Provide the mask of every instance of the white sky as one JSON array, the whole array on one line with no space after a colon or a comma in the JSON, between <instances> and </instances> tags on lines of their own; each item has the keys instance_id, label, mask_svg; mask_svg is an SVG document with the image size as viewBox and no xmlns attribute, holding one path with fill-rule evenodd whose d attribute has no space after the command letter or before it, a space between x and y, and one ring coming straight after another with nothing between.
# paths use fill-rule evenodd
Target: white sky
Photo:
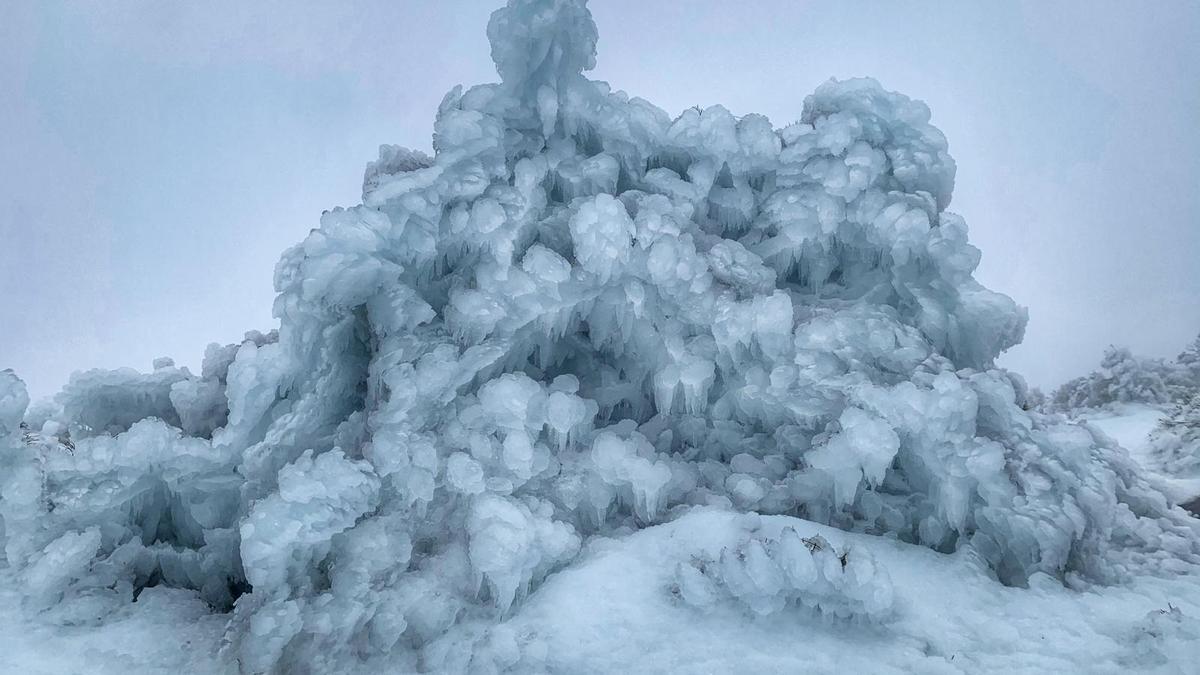
<instances>
[{"instance_id":1,"label":"white sky","mask_svg":"<svg viewBox=\"0 0 1200 675\"><path fill-rule=\"evenodd\" d=\"M53 393L76 368L132 366L145 369L161 354L197 369L206 343L235 341L247 328L271 328L272 270L281 250L303 237L328 207L357 204L363 167L382 142L429 149L435 105L453 85L496 80L483 29L499 0L205 3L5 1L0 6L0 368L14 367L37 397ZM735 113L762 112L779 127L799 117L804 97L827 78L867 75L930 105L960 167L952 209L965 216L984 258L976 278L1031 308L1027 340L1000 361L1045 387L1094 368L1105 345L1122 343L1147 356L1173 356L1200 328L1200 5L1191 1L999 3L592 0L600 35L597 77L674 113L692 105L723 104Z\"/></svg>"}]
</instances>

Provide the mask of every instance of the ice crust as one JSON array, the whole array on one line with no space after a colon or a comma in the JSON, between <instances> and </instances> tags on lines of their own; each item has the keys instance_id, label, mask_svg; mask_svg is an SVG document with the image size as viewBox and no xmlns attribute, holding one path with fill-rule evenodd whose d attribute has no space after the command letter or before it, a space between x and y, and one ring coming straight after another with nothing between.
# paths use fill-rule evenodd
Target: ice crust
<instances>
[{"instance_id":1,"label":"ice crust","mask_svg":"<svg viewBox=\"0 0 1200 675\"><path fill-rule=\"evenodd\" d=\"M483 650L506 663L512 635L471 632L503 620L542 582L573 561L590 538L642 529L698 504L806 519L977 557L1001 583L1020 586L1047 576L1073 586L1118 582L1131 572L1178 573L1200 561L1195 528L1140 476L1126 454L1084 428L1025 410L1027 391L1020 377L993 366L996 356L1022 339L1026 310L971 278L979 259L962 218L948 211L956 168L926 106L866 79L827 82L806 100L798 122L777 129L762 115L735 116L719 105L676 116L581 74L595 64L596 28L582 0L512 0L494 14L487 30L501 82L451 90L437 111L433 156L388 145L367 168L362 205L327 212L305 241L285 252L276 270L278 331L208 351L200 377L162 361L151 373L91 371L76 376L53 403L31 408L19 379L0 372L0 504L8 562L28 576L31 606L92 602L103 613L156 584L195 589L215 608L230 609L225 657L245 672L332 672L383 654L413 670L438 669L457 650ZM702 569L680 567L679 590L690 605L737 601L757 615L808 605L837 616L884 617L891 608L887 573L852 551L845 566L785 532L779 539L749 541Z\"/></svg>"}]
</instances>

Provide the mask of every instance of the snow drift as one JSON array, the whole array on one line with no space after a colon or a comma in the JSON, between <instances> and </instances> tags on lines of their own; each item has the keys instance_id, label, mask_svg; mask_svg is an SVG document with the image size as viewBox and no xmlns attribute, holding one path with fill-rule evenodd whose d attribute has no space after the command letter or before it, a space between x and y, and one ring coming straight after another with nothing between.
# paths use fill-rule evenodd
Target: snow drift
<instances>
[{"instance_id":1,"label":"snow drift","mask_svg":"<svg viewBox=\"0 0 1200 675\"><path fill-rule=\"evenodd\" d=\"M7 559L26 581L26 601L66 622L95 621L154 585L196 589L215 609L228 610L227 657L245 672L327 672L382 655L413 670L440 670L500 648L486 628L510 616L538 585L575 560L590 538L646 528L696 505L786 515L977 557L1000 584L1023 586L1037 574L1075 587L1118 582L1130 573L1176 574L1200 561L1194 526L1141 478L1126 455L1084 429L1025 411L1022 378L993 366L995 356L1022 339L1025 311L971 278L979 259L962 219L948 211L956 168L926 106L864 79L824 84L806 100L799 122L777 129L762 115L735 116L719 105L675 117L582 74L594 65L597 31L583 0L511 0L487 26L501 82L450 91L437 112L433 156L387 145L367 168L361 206L330 211L302 243L285 252L276 270L278 332L207 352L200 376L161 361L152 374L92 371L77 375L52 404L31 408L19 379L0 375L0 503ZM886 622L892 581L866 557L839 561L785 531L778 539L747 541L705 564L679 560L676 589L689 604L739 603L760 615L799 606ZM513 637L506 662L535 667L539 657Z\"/></svg>"}]
</instances>

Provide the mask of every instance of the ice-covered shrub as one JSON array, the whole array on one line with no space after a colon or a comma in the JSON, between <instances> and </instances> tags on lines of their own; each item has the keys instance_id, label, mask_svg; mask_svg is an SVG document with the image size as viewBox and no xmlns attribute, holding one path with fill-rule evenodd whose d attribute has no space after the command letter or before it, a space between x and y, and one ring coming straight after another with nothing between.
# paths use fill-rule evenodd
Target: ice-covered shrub
<instances>
[{"instance_id":1,"label":"ice-covered shrub","mask_svg":"<svg viewBox=\"0 0 1200 675\"><path fill-rule=\"evenodd\" d=\"M232 453L218 451L201 438L187 437L158 419L145 419L114 437L104 435L78 439L72 451L58 444L34 444L6 455L0 506L5 522L5 552L10 565L42 567L51 547L85 531L95 531L95 546L91 548L92 576L54 577L84 590L91 587L112 589L114 597L127 599L139 588L160 583L198 589L215 606L229 606L241 578L234 527L238 511L240 482Z\"/></svg>"},{"instance_id":2,"label":"ice-covered shrub","mask_svg":"<svg viewBox=\"0 0 1200 675\"><path fill-rule=\"evenodd\" d=\"M1133 569L1174 572L1199 559L1194 531L1117 449L1103 447L1087 430L1028 412L1024 381L994 366L996 355L1021 340L1026 312L971 277L979 259L962 218L948 211L956 168L926 106L865 79L826 83L807 99L798 122L777 129L762 115L735 116L719 105L676 116L583 76L595 60L596 28L582 0L510 0L487 28L501 82L450 91L436 113L433 157L386 145L366 172L362 205L327 212L303 242L285 252L276 270L278 333L210 352L199 379L163 363L152 375L92 374L67 387L59 411L38 408L39 419L69 430L75 454L36 451L5 436L2 504L10 562L34 570L41 560L69 560L73 573L47 582L47 594L168 584L201 590L217 607L236 599L228 628L228 658L246 672L330 672L351 660L385 657L416 669L440 662L455 630L497 622L576 554L585 538L653 525L679 506L713 503L747 511L792 514L948 551L971 547L1003 583L1020 584L1039 571L1073 582L1114 580ZM852 551L845 571L792 588L798 601L870 615L885 603ZM772 607L757 575L738 560L721 575L753 608ZM508 640L482 638L505 664Z\"/></svg>"},{"instance_id":3,"label":"ice-covered shrub","mask_svg":"<svg viewBox=\"0 0 1200 675\"><path fill-rule=\"evenodd\" d=\"M241 505L238 449L208 440L226 421L225 376L238 345L222 348L212 345L206 354L200 378L164 359L157 360L153 372L144 374L130 369L77 373L53 402L28 410L22 441L0 452L0 515L4 523L4 552L10 566L27 569L31 605L47 607L65 598L86 597L90 604L103 606L130 600L144 587L161 584L197 589L213 607L228 608L244 584L235 529ZM247 335L248 344L270 340L255 331Z\"/></svg>"},{"instance_id":4,"label":"ice-covered shrub","mask_svg":"<svg viewBox=\"0 0 1200 675\"><path fill-rule=\"evenodd\" d=\"M1167 387L1174 401L1185 403L1200 393L1200 336L1197 336L1176 358L1166 377Z\"/></svg>"},{"instance_id":5,"label":"ice-covered shrub","mask_svg":"<svg viewBox=\"0 0 1200 675\"><path fill-rule=\"evenodd\" d=\"M11 369L0 370L0 437L7 440L17 435L21 428L23 418L30 401L24 384Z\"/></svg>"},{"instance_id":6,"label":"ice-covered shrub","mask_svg":"<svg viewBox=\"0 0 1200 675\"><path fill-rule=\"evenodd\" d=\"M62 391L38 410L31 410L27 421L33 429L68 438L83 438L98 435L115 436L130 429L136 422L149 418L157 418L191 436L211 438L212 432L226 424L228 412L226 389L228 371L241 344L222 345L210 344L205 353L199 377L192 375L187 368L176 368L172 359L156 359L151 373L142 373L130 368L111 370L97 369L75 373ZM277 340L277 333L263 334L257 331L249 331L242 342L261 346Z\"/></svg>"},{"instance_id":7,"label":"ice-covered shrub","mask_svg":"<svg viewBox=\"0 0 1200 675\"><path fill-rule=\"evenodd\" d=\"M1125 347L1109 347L1105 352L1098 370L1065 383L1053 392L1050 402L1052 409L1065 412L1101 408L1118 403L1164 404L1170 400L1171 392L1167 384L1171 370L1168 364L1158 359L1146 359L1135 356Z\"/></svg>"},{"instance_id":8,"label":"ice-covered shrub","mask_svg":"<svg viewBox=\"0 0 1200 675\"><path fill-rule=\"evenodd\" d=\"M893 587L888 573L865 551L835 551L832 545L820 535L804 538L789 526L781 532L778 539L751 538L735 548L724 548L716 561L699 555L677 565L673 589L685 603L700 609L708 609L718 603L734 600L756 615L765 616L777 613L791 607L805 607L827 616L846 619L885 620L893 607Z\"/></svg>"},{"instance_id":9,"label":"ice-covered shrub","mask_svg":"<svg viewBox=\"0 0 1200 675\"><path fill-rule=\"evenodd\" d=\"M169 359L156 361L153 373L142 373L130 368L109 371L98 369L74 373L66 387L55 398L62 411L57 417L65 423L71 436L77 438L98 435L115 436L126 431L138 421L151 417L160 419L175 427L181 427L180 415L171 401L172 388L188 379L190 375L186 369L176 368Z\"/></svg>"},{"instance_id":10,"label":"ice-covered shrub","mask_svg":"<svg viewBox=\"0 0 1200 675\"><path fill-rule=\"evenodd\" d=\"M1152 454L1166 472L1172 475L1188 474L1200 471L1200 393L1196 393L1188 400L1176 404L1161 421L1150 437L1150 448Z\"/></svg>"},{"instance_id":11,"label":"ice-covered shrub","mask_svg":"<svg viewBox=\"0 0 1200 675\"><path fill-rule=\"evenodd\" d=\"M1106 350L1098 370L1067 382L1054 391L1048 405L1051 410L1067 412L1102 408L1121 403L1138 403L1152 405L1187 402L1200 391L1200 338L1196 338L1174 361L1137 357L1126 348L1111 347Z\"/></svg>"},{"instance_id":12,"label":"ice-covered shrub","mask_svg":"<svg viewBox=\"0 0 1200 675\"><path fill-rule=\"evenodd\" d=\"M0 530L6 544L10 536L8 532L26 527L36 518L37 508L43 489L35 464L37 451L33 446L34 439L22 421L30 402L26 386L11 369L0 370Z\"/></svg>"}]
</instances>

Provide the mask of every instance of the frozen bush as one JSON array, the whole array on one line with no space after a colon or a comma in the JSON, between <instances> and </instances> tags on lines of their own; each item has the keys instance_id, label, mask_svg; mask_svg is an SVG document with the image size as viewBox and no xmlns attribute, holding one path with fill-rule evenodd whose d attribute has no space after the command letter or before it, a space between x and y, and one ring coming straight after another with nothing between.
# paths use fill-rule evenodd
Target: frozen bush
<instances>
[{"instance_id":1,"label":"frozen bush","mask_svg":"<svg viewBox=\"0 0 1200 675\"><path fill-rule=\"evenodd\" d=\"M30 595L32 606L54 605L47 598L71 600L87 596L89 602L128 600L146 586L165 584L197 589L214 607L229 608L244 581L238 560L238 544L234 530L240 506L236 451L230 447L214 447L207 439L223 421L226 407L223 380L228 364L213 363L214 346L205 360L206 377L196 378L167 359L156 360L154 372L143 374L129 369L78 373L52 403L30 410L20 442L0 449L0 512L4 525L4 553L11 565L55 582ZM73 571L55 576L44 571L61 565L69 542L84 542L89 546L73 546L71 560L86 557ZM10 393L0 403L20 397Z\"/></svg>"},{"instance_id":2,"label":"frozen bush","mask_svg":"<svg viewBox=\"0 0 1200 675\"><path fill-rule=\"evenodd\" d=\"M9 438L17 434L21 426L22 420L30 401L24 384L11 370L7 369L0 371L0 438Z\"/></svg>"},{"instance_id":3,"label":"frozen bush","mask_svg":"<svg viewBox=\"0 0 1200 675\"><path fill-rule=\"evenodd\" d=\"M458 665L454 644L485 644L490 668L516 667L510 636L487 630L578 553L586 539L654 525L682 505L719 504L746 511L793 514L843 528L890 535L943 552L971 548L1004 583L1020 585L1039 572L1076 584L1115 580L1133 570L1173 573L1200 559L1195 533L1118 449L1106 447L1083 428L1028 412L1024 382L993 363L1022 337L1027 313L1006 296L985 289L971 276L980 259L962 218L948 211L956 168L926 106L867 79L824 83L806 100L798 122L777 129L762 115L735 116L719 105L676 116L583 75L595 62L596 28L583 0L509 0L487 28L501 82L451 90L437 110L432 156L387 145L365 173L362 205L328 211L303 242L285 251L275 271L277 332L208 351L200 378L163 362L152 374L92 371L68 383L55 410L37 409L44 445L0 438L0 495L10 561L24 570L51 552L70 553L73 572L50 588L111 589L122 599L153 583L197 589L217 607L232 604L227 656L245 672L333 671L384 654L415 669ZM797 552L791 536L729 553L717 576L680 578L697 605L713 593L731 593L755 613L808 602L833 615L877 616L888 607L884 574L851 551L844 568L826 552ZM0 381L0 425L9 430L25 404L8 377Z\"/></svg>"},{"instance_id":4,"label":"frozen bush","mask_svg":"<svg viewBox=\"0 0 1200 675\"><path fill-rule=\"evenodd\" d=\"M61 412L59 417L66 425L73 438L101 435L115 436L126 431L137 421L151 417L158 418L176 427L180 426L179 416L170 399L172 386L189 378L188 372L165 362L156 362L156 368L150 373L141 373L129 368L109 371L97 369L73 374L67 386L55 398Z\"/></svg>"},{"instance_id":5,"label":"frozen bush","mask_svg":"<svg viewBox=\"0 0 1200 675\"><path fill-rule=\"evenodd\" d=\"M5 456L8 465L0 491L0 513L5 518L5 552L11 565L36 565L56 543L96 530L92 574L68 579L82 588L106 586L118 581L132 593L145 586L163 583L197 589L215 606L228 607L242 578L237 559L237 543L232 531L239 511L239 483L232 455L220 453L203 439L187 437L158 419L145 419L116 436L101 435L81 439L70 448L49 441L26 446Z\"/></svg>"},{"instance_id":6,"label":"frozen bush","mask_svg":"<svg viewBox=\"0 0 1200 675\"><path fill-rule=\"evenodd\" d=\"M702 610L708 610L718 603L734 601L760 617L800 607L807 608L827 617L875 621L886 620L893 607L893 589L889 574L865 551L837 550L820 535L804 538L789 526L781 532L778 539L751 538L734 548L723 548L717 561L698 556L676 566L674 590L685 603Z\"/></svg>"},{"instance_id":7,"label":"frozen bush","mask_svg":"<svg viewBox=\"0 0 1200 675\"><path fill-rule=\"evenodd\" d=\"M1200 393L1200 336L1197 336L1176 358L1165 378L1168 390L1174 401L1185 403Z\"/></svg>"},{"instance_id":8,"label":"frozen bush","mask_svg":"<svg viewBox=\"0 0 1200 675\"><path fill-rule=\"evenodd\" d=\"M1200 471L1200 392L1187 400L1175 405L1150 436L1150 448L1152 454L1166 472L1171 475L1181 475L1194 474Z\"/></svg>"},{"instance_id":9,"label":"frozen bush","mask_svg":"<svg viewBox=\"0 0 1200 675\"><path fill-rule=\"evenodd\" d=\"M1185 370L1177 363L1168 363L1162 360L1140 358L1132 354L1128 348L1109 347L1104 353L1099 369L1087 375L1067 382L1054 391L1049 402L1051 409L1068 413L1081 410L1102 408L1122 403L1164 404L1183 395L1188 388Z\"/></svg>"}]
</instances>

